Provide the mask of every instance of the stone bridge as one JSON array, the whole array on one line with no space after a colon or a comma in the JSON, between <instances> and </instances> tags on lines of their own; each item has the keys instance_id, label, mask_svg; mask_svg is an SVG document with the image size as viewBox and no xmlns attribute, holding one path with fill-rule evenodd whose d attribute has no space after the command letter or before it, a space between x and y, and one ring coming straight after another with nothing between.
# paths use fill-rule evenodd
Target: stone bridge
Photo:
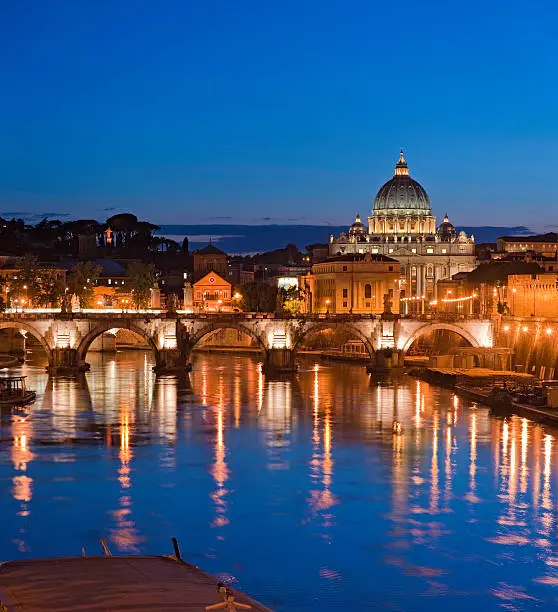
<instances>
[{"instance_id":1,"label":"stone bridge","mask_svg":"<svg viewBox=\"0 0 558 612\"><path fill-rule=\"evenodd\" d=\"M231 328L248 334L263 351L267 367L281 371L294 370L295 354L307 336L325 329L335 329L341 326L365 344L370 356L370 368L383 367L387 355L403 356L414 341L422 335L437 329L449 330L461 335L472 347L493 347L493 325L490 319L463 319L452 321L405 319L386 320L365 315L316 315L286 316L270 314L240 313L223 314L133 313L45 313L35 314L23 313L0 314L0 329L14 328L33 335L45 349L49 358L49 372L58 373L87 370L86 355L93 340L109 330L128 329L142 336L154 351L157 372L181 371L189 367L191 352L206 335L218 329Z\"/></svg>"}]
</instances>

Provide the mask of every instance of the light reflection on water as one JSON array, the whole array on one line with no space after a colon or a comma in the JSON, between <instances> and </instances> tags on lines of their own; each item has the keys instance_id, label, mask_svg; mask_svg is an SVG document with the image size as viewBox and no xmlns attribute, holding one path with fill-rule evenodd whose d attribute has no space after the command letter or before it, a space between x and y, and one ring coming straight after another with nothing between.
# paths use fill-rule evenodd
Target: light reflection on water
<instances>
[{"instance_id":1,"label":"light reflection on water","mask_svg":"<svg viewBox=\"0 0 558 612\"><path fill-rule=\"evenodd\" d=\"M267 381L256 358L198 355L190 378L154 377L149 353L135 352L111 356L91 355L92 371L77 379L49 378L38 364L24 366L31 387L39 391L38 401L28 409L2 413L0 460L1 559L80 553L83 545L90 554L100 553L98 539L106 536L114 553L170 552L170 536L178 537L184 557L212 572L227 575L255 596L279 610L380 608L410 610L480 607L487 609L526 610L557 602L558 564L556 529L556 433L521 418L499 419L445 391L407 377L380 384L370 382L362 367L339 364L325 367L307 363L296 378ZM394 435L394 422L401 424L402 435Z\"/></svg>"}]
</instances>

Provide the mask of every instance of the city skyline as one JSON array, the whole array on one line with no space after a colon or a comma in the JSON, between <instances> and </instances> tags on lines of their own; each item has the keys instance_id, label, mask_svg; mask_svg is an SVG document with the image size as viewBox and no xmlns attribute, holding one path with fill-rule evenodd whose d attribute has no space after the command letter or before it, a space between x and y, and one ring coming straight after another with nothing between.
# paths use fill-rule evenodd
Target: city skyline
<instances>
[{"instance_id":1,"label":"city skyline","mask_svg":"<svg viewBox=\"0 0 558 612\"><path fill-rule=\"evenodd\" d=\"M22 214L103 218L126 209L156 223L284 223L341 225L357 213L368 216L376 190L389 179L400 148L404 148L414 177L425 186L439 219L447 211L456 225L528 225L537 231L555 230L558 189L548 178L557 162L558 123L548 100L555 96L555 84L549 78L557 44L550 29L555 6L520 2L473 3L461 8L400 2L396 7L365 3L344 7L337 3L281 4L281 9L249 3L233 7L223 1L204 6L172 1L157 9L147 3L135 4L133 13L128 2L74 4L63 0L47 6L37 2L3 8L3 78L5 93L0 106L7 120L0 141L0 210Z\"/></svg>"}]
</instances>

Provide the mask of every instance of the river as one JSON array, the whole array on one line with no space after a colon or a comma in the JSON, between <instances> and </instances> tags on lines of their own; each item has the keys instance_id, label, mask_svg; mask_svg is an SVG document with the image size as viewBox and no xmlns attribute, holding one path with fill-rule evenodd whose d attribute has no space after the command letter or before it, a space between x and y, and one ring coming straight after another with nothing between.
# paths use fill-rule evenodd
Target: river
<instances>
[{"instance_id":1,"label":"river","mask_svg":"<svg viewBox=\"0 0 558 612\"><path fill-rule=\"evenodd\" d=\"M153 375L151 354L132 350L114 355L89 354L92 370L80 379L49 379L39 356L21 368L39 396L28 410L3 412L0 433L0 559L33 557L102 553L98 539L105 537L113 553L171 553L171 536L178 538L184 558L229 581L278 611L367 609L404 610L531 610L558 603L558 563L556 521L557 432L515 417L504 420L450 393L406 376L394 381L371 381L362 366L345 364L318 365L306 360L297 377L282 381L265 380L256 357L197 354L189 382ZM401 435L392 434L394 420L401 424Z\"/></svg>"}]
</instances>

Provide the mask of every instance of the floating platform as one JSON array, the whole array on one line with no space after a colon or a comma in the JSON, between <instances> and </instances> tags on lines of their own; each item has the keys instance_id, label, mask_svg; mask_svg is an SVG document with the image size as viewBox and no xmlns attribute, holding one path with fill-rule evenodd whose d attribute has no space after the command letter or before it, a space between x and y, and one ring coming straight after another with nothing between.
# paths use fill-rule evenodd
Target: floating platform
<instances>
[{"instance_id":1,"label":"floating platform","mask_svg":"<svg viewBox=\"0 0 558 612\"><path fill-rule=\"evenodd\" d=\"M239 609L248 609L258 612L271 612L271 610L232 588L225 594L224 589L218 590L219 580L195 566L172 557L158 556L95 556L13 561L0 564L0 610L23 612L43 612L50 609L59 612L83 612L118 611L150 612L205 611L208 606L219 604L221 609L237 609L223 604L225 595L233 598Z\"/></svg>"}]
</instances>

